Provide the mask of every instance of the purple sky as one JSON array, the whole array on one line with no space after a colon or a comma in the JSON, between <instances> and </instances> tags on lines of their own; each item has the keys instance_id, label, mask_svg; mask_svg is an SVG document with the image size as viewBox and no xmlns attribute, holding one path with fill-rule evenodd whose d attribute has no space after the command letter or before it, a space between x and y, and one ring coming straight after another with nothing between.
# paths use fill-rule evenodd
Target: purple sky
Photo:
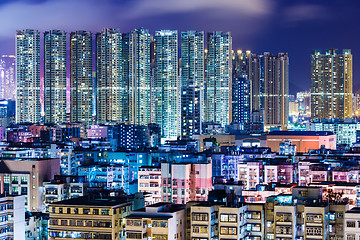
<instances>
[{"instance_id":1,"label":"purple sky","mask_svg":"<svg viewBox=\"0 0 360 240\"><path fill-rule=\"evenodd\" d=\"M99 31L105 27L114 27L126 32L134 28L145 27L152 33L156 30L164 29L216 31L231 31L233 36L233 49L251 50L257 53L268 51L273 53L282 52L288 52L290 59L290 91L293 93L297 91L310 88L310 55L313 49L339 48L351 48L354 56L354 90L360 89L360 71L357 66L360 53L360 0L309 0L305 1L285 0L16 0L0 0L0 54L14 54L15 38L15 30L29 28L38 29L42 31L53 29L62 29L67 31L84 30Z\"/></svg>"}]
</instances>

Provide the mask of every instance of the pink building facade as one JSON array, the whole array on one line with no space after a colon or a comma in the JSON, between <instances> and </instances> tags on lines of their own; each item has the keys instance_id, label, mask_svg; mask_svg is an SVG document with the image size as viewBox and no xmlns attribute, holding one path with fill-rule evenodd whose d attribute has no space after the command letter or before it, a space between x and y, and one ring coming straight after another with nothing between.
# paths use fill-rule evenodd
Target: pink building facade
<instances>
[{"instance_id":1,"label":"pink building facade","mask_svg":"<svg viewBox=\"0 0 360 240\"><path fill-rule=\"evenodd\" d=\"M148 166L144 166L139 168L138 177L138 191L140 192L144 192L151 193L152 195L152 202L149 202L149 204L153 204L155 203L162 202L161 190L161 168L159 167Z\"/></svg>"},{"instance_id":2,"label":"pink building facade","mask_svg":"<svg viewBox=\"0 0 360 240\"><path fill-rule=\"evenodd\" d=\"M171 169L172 167L172 177L171 181L172 185L172 202L175 203L183 204L190 201L191 200L190 195L192 194L191 189L192 191L191 181L191 177L193 177L189 175L193 175L191 171L191 164L172 164Z\"/></svg>"},{"instance_id":3,"label":"pink building facade","mask_svg":"<svg viewBox=\"0 0 360 240\"><path fill-rule=\"evenodd\" d=\"M257 184L263 183L263 163L259 161L257 162L247 162L240 164L238 164L238 180L243 182L245 191L246 190L255 189Z\"/></svg>"},{"instance_id":4,"label":"pink building facade","mask_svg":"<svg viewBox=\"0 0 360 240\"><path fill-rule=\"evenodd\" d=\"M30 125L32 126L28 126L28 131L30 131L31 132L33 137L40 137L41 131L47 130L45 129L48 127L41 125Z\"/></svg>"},{"instance_id":5,"label":"pink building facade","mask_svg":"<svg viewBox=\"0 0 360 240\"><path fill-rule=\"evenodd\" d=\"M23 129L19 130L15 130L7 131L7 141L12 142L19 142L26 143L33 142L33 136L31 132L26 130L22 130Z\"/></svg>"},{"instance_id":6,"label":"pink building facade","mask_svg":"<svg viewBox=\"0 0 360 240\"><path fill-rule=\"evenodd\" d=\"M330 181L331 179L330 166L325 164L313 164L311 165L310 166L310 175L311 183L318 182Z\"/></svg>"},{"instance_id":7,"label":"pink building facade","mask_svg":"<svg viewBox=\"0 0 360 240\"><path fill-rule=\"evenodd\" d=\"M209 192L212 190L212 168L211 163L195 163L177 164L161 163L161 174L162 200L165 201L181 204L191 201L207 201Z\"/></svg>"},{"instance_id":8,"label":"pink building facade","mask_svg":"<svg viewBox=\"0 0 360 240\"><path fill-rule=\"evenodd\" d=\"M266 184L279 181L278 180L279 165L265 165L264 168L264 183Z\"/></svg>"},{"instance_id":9,"label":"pink building facade","mask_svg":"<svg viewBox=\"0 0 360 240\"><path fill-rule=\"evenodd\" d=\"M355 183L359 183L359 177L360 171L358 170L333 170L332 173L332 181L339 182Z\"/></svg>"},{"instance_id":10,"label":"pink building facade","mask_svg":"<svg viewBox=\"0 0 360 240\"><path fill-rule=\"evenodd\" d=\"M195 189L192 189L193 193L196 193L191 198L197 201L207 201L208 199L209 191L213 190L212 189L212 168L211 163L206 163L208 164L193 164L194 172L195 185Z\"/></svg>"},{"instance_id":11,"label":"pink building facade","mask_svg":"<svg viewBox=\"0 0 360 240\"><path fill-rule=\"evenodd\" d=\"M298 171L298 185L301 186L306 186L311 182L310 171L310 162L308 161L302 161L297 164Z\"/></svg>"}]
</instances>

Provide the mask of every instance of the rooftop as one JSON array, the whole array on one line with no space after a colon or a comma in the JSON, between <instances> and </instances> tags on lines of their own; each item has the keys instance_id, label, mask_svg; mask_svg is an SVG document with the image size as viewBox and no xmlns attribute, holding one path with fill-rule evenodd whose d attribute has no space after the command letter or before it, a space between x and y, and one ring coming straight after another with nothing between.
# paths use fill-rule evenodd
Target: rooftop
<instances>
[{"instance_id":1,"label":"rooftop","mask_svg":"<svg viewBox=\"0 0 360 240\"><path fill-rule=\"evenodd\" d=\"M106 196L101 198L100 196L95 197L85 196L84 197L80 197L67 200L65 200L53 203L52 205L57 205L78 206L78 205L85 206L103 206L110 207L123 204L130 203L130 202L127 197L123 196L111 197Z\"/></svg>"},{"instance_id":2,"label":"rooftop","mask_svg":"<svg viewBox=\"0 0 360 240\"><path fill-rule=\"evenodd\" d=\"M4 160L19 161L38 161L36 162L45 161L59 160L59 158L42 158L44 157L38 158L29 158L31 157L23 158L12 158L4 157L0 157L0 160Z\"/></svg>"},{"instance_id":3,"label":"rooftop","mask_svg":"<svg viewBox=\"0 0 360 240\"><path fill-rule=\"evenodd\" d=\"M154 169L161 169L161 167L159 166L150 166L142 165L144 166L140 166L139 169L143 169L147 168Z\"/></svg>"},{"instance_id":4,"label":"rooftop","mask_svg":"<svg viewBox=\"0 0 360 240\"><path fill-rule=\"evenodd\" d=\"M27 174L30 172L28 171L11 171L8 167L4 162L0 160L0 173L8 173L8 174L12 173L15 174L13 173L23 174Z\"/></svg>"},{"instance_id":5,"label":"rooftop","mask_svg":"<svg viewBox=\"0 0 360 240\"><path fill-rule=\"evenodd\" d=\"M139 214L135 212L126 217L126 219L134 219L151 218L153 220L167 220L173 217L170 215L159 215L156 213L149 213Z\"/></svg>"},{"instance_id":6,"label":"rooftop","mask_svg":"<svg viewBox=\"0 0 360 240\"><path fill-rule=\"evenodd\" d=\"M355 207L350 210L346 211L346 213L360 213L360 207Z\"/></svg>"},{"instance_id":7,"label":"rooftop","mask_svg":"<svg viewBox=\"0 0 360 240\"><path fill-rule=\"evenodd\" d=\"M334 135L334 133L329 131L272 131L274 132L269 132L268 136L269 135L275 135L292 136L325 136Z\"/></svg>"},{"instance_id":8,"label":"rooftop","mask_svg":"<svg viewBox=\"0 0 360 240\"><path fill-rule=\"evenodd\" d=\"M354 187L360 185L359 183L349 182L345 182L329 181L324 181L320 182L317 182L309 183L309 186L313 186L316 185L314 186L324 185L341 186L347 186Z\"/></svg>"},{"instance_id":9,"label":"rooftop","mask_svg":"<svg viewBox=\"0 0 360 240\"><path fill-rule=\"evenodd\" d=\"M162 203L157 203L146 207L151 208L159 208L158 212L169 213L171 213L176 212L180 210L185 209L185 205L181 204L175 204L164 202L160 202Z\"/></svg>"}]
</instances>

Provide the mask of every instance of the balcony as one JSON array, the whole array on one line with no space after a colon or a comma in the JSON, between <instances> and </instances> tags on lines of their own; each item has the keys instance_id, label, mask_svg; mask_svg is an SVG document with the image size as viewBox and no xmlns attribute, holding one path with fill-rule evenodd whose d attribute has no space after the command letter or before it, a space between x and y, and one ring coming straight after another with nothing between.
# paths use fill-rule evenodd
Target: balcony
<instances>
[{"instance_id":1,"label":"balcony","mask_svg":"<svg viewBox=\"0 0 360 240\"><path fill-rule=\"evenodd\" d=\"M82 193L83 191L82 187L72 187L70 191L72 193Z\"/></svg>"},{"instance_id":2,"label":"balcony","mask_svg":"<svg viewBox=\"0 0 360 240\"><path fill-rule=\"evenodd\" d=\"M58 195L58 190L56 189L46 189L45 192L45 194L50 195Z\"/></svg>"}]
</instances>

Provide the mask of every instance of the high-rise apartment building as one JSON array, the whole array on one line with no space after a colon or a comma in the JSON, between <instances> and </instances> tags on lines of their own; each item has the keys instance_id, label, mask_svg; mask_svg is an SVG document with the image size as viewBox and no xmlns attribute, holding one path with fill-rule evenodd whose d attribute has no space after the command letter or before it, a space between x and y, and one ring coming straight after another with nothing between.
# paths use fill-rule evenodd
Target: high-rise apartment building
<instances>
[{"instance_id":1,"label":"high-rise apartment building","mask_svg":"<svg viewBox=\"0 0 360 240\"><path fill-rule=\"evenodd\" d=\"M0 59L0 98L3 99L10 100L14 100L15 102L16 95L15 66L16 59L15 56L9 55L2 55Z\"/></svg>"},{"instance_id":2,"label":"high-rise apartment building","mask_svg":"<svg viewBox=\"0 0 360 240\"><path fill-rule=\"evenodd\" d=\"M121 55L121 59L122 79L122 83L126 91L122 92L121 91L122 107L122 112L123 118L122 116L123 121L121 122L128 122L130 119L130 66L130 56L131 52L130 47L130 41L131 35L128 31L127 33L122 33L121 48L122 51Z\"/></svg>"},{"instance_id":3,"label":"high-rise apartment building","mask_svg":"<svg viewBox=\"0 0 360 240\"><path fill-rule=\"evenodd\" d=\"M251 104L251 82L245 77L233 77L232 88L232 122L235 123L241 124L245 131L250 129Z\"/></svg>"},{"instance_id":4,"label":"high-rise apartment building","mask_svg":"<svg viewBox=\"0 0 360 240\"><path fill-rule=\"evenodd\" d=\"M151 108L151 123L155 123L156 122L155 113L156 93L155 74L155 41L153 37L151 37L150 48L150 72L151 70L150 77L150 84L151 100L151 104L150 102Z\"/></svg>"},{"instance_id":5,"label":"high-rise apartment building","mask_svg":"<svg viewBox=\"0 0 360 240\"><path fill-rule=\"evenodd\" d=\"M128 121L128 85L127 78L124 78L123 49L123 37L118 29L104 29L101 33L96 33L96 58L97 64L96 62L97 98L97 121L101 123L104 122L124 122Z\"/></svg>"},{"instance_id":6,"label":"high-rise apartment building","mask_svg":"<svg viewBox=\"0 0 360 240\"><path fill-rule=\"evenodd\" d=\"M252 111L262 111L264 108L264 90L265 92L264 85L264 59L263 55L255 56L257 55L253 54L250 62L251 66L249 66L249 72L251 72L249 76L251 80L252 98L251 103L252 107Z\"/></svg>"},{"instance_id":7,"label":"high-rise apartment building","mask_svg":"<svg viewBox=\"0 0 360 240\"><path fill-rule=\"evenodd\" d=\"M163 138L172 139L176 139L180 134L180 86L178 70L178 32L170 30L155 31L155 71L154 76L156 96L155 109L155 117L156 122L161 128L161 133Z\"/></svg>"},{"instance_id":8,"label":"high-rise apartment building","mask_svg":"<svg viewBox=\"0 0 360 240\"><path fill-rule=\"evenodd\" d=\"M200 134L201 130L201 124L203 120L204 98L205 87L204 74L204 32L190 31L181 33L181 82L182 86L181 97L181 138L190 138L194 134Z\"/></svg>"},{"instance_id":9,"label":"high-rise apartment building","mask_svg":"<svg viewBox=\"0 0 360 240\"><path fill-rule=\"evenodd\" d=\"M16 82L17 88L16 111L16 123L24 123L28 122L35 123L40 122L41 113L40 98L40 33L36 30L27 29L25 30L16 30Z\"/></svg>"},{"instance_id":10,"label":"high-rise apartment building","mask_svg":"<svg viewBox=\"0 0 360 240\"><path fill-rule=\"evenodd\" d=\"M296 100L298 104L298 110L301 118L302 117L306 117L310 118L311 116L311 93L308 91L304 91L302 92L298 92L296 95Z\"/></svg>"},{"instance_id":11,"label":"high-rise apartment building","mask_svg":"<svg viewBox=\"0 0 360 240\"><path fill-rule=\"evenodd\" d=\"M245 131L250 129L250 119L252 107L252 98L251 85L253 78L252 61L253 57L250 51L243 52L239 49L233 56L232 96L232 122L235 123L241 124Z\"/></svg>"},{"instance_id":12,"label":"high-rise apartment building","mask_svg":"<svg viewBox=\"0 0 360 240\"><path fill-rule=\"evenodd\" d=\"M231 123L231 97L232 75L232 38L230 32L213 32L207 34L207 42L206 65L206 83L205 106L205 121L219 123L224 127Z\"/></svg>"},{"instance_id":13,"label":"high-rise apartment building","mask_svg":"<svg viewBox=\"0 0 360 240\"><path fill-rule=\"evenodd\" d=\"M276 56L269 54L271 53L266 52L262 57L263 66L260 65L260 71L264 70L264 92L263 96L264 106L264 120L265 128L269 128L273 126L279 126L283 128L286 128L288 122L289 110L289 105L288 100L289 96L289 73L288 69L289 65L288 53L280 53ZM261 77L256 80L260 81Z\"/></svg>"},{"instance_id":14,"label":"high-rise apartment building","mask_svg":"<svg viewBox=\"0 0 360 240\"><path fill-rule=\"evenodd\" d=\"M148 30L140 29L135 29L128 34L129 38L129 61L129 75L128 73L129 80L129 121L137 125L146 125L151 123L151 96L150 87L151 83L150 54L150 49L151 37Z\"/></svg>"},{"instance_id":15,"label":"high-rise apartment building","mask_svg":"<svg viewBox=\"0 0 360 240\"><path fill-rule=\"evenodd\" d=\"M360 94L358 90L357 93L356 91L353 97L353 113L355 117L356 115L356 117L360 115Z\"/></svg>"},{"instance_id":16,"label":"high-rise apartment building","mask_svg":"<svg viewBox=\"0 0 360 240\"><path fill-rule=\"evenodd\" d=\"M352 77L352 57L351 50L347 49L344 49L342 55L335 49L331 49L322 54L319 50L315 50L311 58L311 119L323 119L338 118L343 121L345 118L352 117Z\"/></svg>"},{"instance_id":17,"label":"high-rise apartment building","mask_svg":"<svg viewBox=\"0 0 360 240\"><path fill-rule=\"evenodd\" d=\"M187 32L181 32L181 73L182 85L183 87L192 86L196 86L200 87L203 92L204 86L204 32L189 31Z\"/></svg>"},{"instance_id":18,"label":"high-rise apartment building","mask_svg":"<svg viewBox=\"0 0 360 240\"><path fill-rule=\"evenodd\" d=\"M254 75L253 73L251 61L255 56L255 54L253 54L249 51L244 52L240 50L237 50L239 51L233 53L232 56L233 61L232 62L233 72L233 76L243 77L251 80L251 76Z\"/></svg>"},{"instance_id":19,"label":"high-rise apartment building","mask_svg":"<svg viewBox=\"0 0 360 240\"><path fill-rule=\"evenodd\" d=\"M59 30L52 30L44 33L44 103L45 123L54 123L58 124L66 122L66 32Z\"/></svg>"},{"instance_id":20,"label":"high-rise apartment building","mask_svg":"<svg viewBox=\"0 0 360 240\"><path fill-rule=\"evenodd\" d=\"M181 93L181 139L190 139L193 135L197 135L201 134L201 119L202 113L201 115L202 105L203 101L201 101L202 93L201 88L196 86L183 86Z\"/></svg>"},{"instance_id":21,"label":"high-rise apartment building","mask_svg":"<svg viewBox=\"0 0 360 240\"><path fill-rule=\"evenodd\" d=\"M286 128L288 120L289 110L288 96L289 92L289 77L288 68L289 62L287 53L280 53L276 56L267 52L262 55L256 55L247 50L246 53L239 51L233 55L233 65L232 112L232 122L237 123L244 123L252 128L251 113L261 113L266 128L275 127L279 127Z\"/></svg>"},{"instance_id":22,"label":"high-rise apartment building","mask_svg":"<svg viewBox=\"0 0 360 240\"><path fill-rule=\"evenodd\" d=\"M92 59L93 61L92 52L92 33L88 31L78 31L70 33L70 74L71 96L71 122L85 122L88 124L92 124L93 106L93 90Z\"/></svg>"}]
</instances>

